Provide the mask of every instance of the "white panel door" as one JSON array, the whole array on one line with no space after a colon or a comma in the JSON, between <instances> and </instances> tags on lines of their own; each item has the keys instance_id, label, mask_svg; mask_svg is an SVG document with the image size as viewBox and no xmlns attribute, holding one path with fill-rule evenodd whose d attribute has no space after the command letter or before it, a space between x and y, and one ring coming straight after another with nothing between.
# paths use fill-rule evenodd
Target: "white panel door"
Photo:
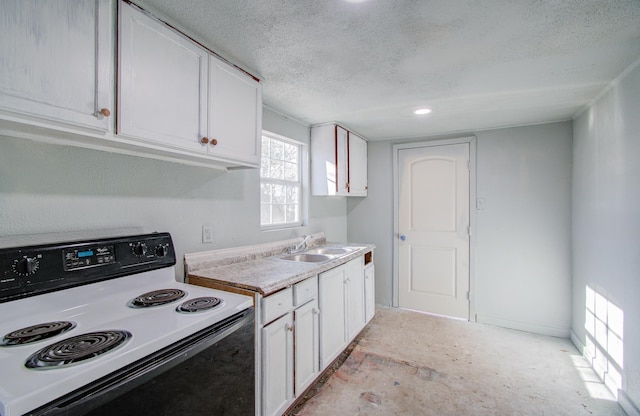
<instances>
[{"instance_id":1,"label":"white panel door","mask_svg":"<svg viewBox=\"0 0 640 416\"><path fill-rule=\"evenodd\" d=\"M0 9L0 108L13 112L103 130L109 129L111 119L100 114L101 109L106 114L113 112L112 10L111 2L107 0L62 0L50 1L28 0L3 0Z\"/></svg>"},{"instance_id":2,"label":"white panel door","mask_svg":"<svg viewBox=\"0 0 640 416\"><path fill-rule=\"evenodd\" d=\"M399 243L398 298L400 307L431 313L468 319L469 311L468 293L469 289L469 144L463 144L405 149L399 150L399 198L398 217Z\"/></svg>"},{"instance_id":3,"label":"white panel door","mask_svg":"<svg viewBox=\"0 0 640 416\"><path fill-rule=\"evenodd\" d=\"M206 145L201 143L202 137L206 137L206 113L208 53L171 29L121 1L120 5L119 46L119 82L118 133L168 145L202 152L206 152Z\"/></svg>"}]
</instances>

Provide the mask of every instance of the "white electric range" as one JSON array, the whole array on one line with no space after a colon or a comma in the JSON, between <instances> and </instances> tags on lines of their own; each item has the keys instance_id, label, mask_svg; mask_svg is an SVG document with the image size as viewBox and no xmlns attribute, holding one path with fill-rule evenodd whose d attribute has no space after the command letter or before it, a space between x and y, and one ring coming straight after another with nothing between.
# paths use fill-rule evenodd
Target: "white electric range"
<instances>
[{"instance_id":1,"label":"white electric range","mask_svg":"<svg viewBox=\"0 0 640 416\"><path fill-rule=\"evenodd\" d=\"M15 248L0 250L0 416L67 414L83 414L107 403L214 344L253 320L253 301L250 297L182 283L175 280L175 253L170 235L166 232L126 237Z\"/></svg>"}]
</instances>

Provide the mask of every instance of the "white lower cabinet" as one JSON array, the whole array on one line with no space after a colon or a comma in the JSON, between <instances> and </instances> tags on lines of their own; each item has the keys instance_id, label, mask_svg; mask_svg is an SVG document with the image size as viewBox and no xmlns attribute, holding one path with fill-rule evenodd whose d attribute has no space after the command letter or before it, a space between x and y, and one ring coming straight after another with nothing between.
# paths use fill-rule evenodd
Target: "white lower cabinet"
<instances>
[{"instance_id":1,"label":"white lower cabinet","mask_svg":"<svg viewBox=\"0 0 640 416\"><path fill-rule=\"evenodd\" d=\"M326 368L345 348L365 326L365 294L363 257L358 257L345 264L330 270L319 275L319 295L321 315L320 331L321 357L321 369Z\"/></svg>"},{"instance_id":2,"label":"white lower cabinet","mask_svg":"<svg viewBox=\"0 0 640 416\"><path fill-rule=\"evenodd\" d=\"M368 323L374 317L375 313L375 271L374 264L371 262L365 266L364 271L364 276L365 306L365 321Z\"/></svg>"},{"instance_id":3,"label":"white lower cabinet","mask_svg":"<svg viewBox=\"0 0 640 416\"><path fill-rule=\"evenodd\" d=\"M345 302L347 306L347 315L346 319L347 331L347 343L351 342L364 327L366 323L365 318L364 268L364 261L362 256L347 263L347 272Z\"/></svg>"},{"instance_id":4,"label":"white lower cabinet","mask_svg":"<svg viewBox=\"0 0 640 416\"><path fill-rule=\"evenodd\" d=\"M374 313L374 272L371 252L276 293L261 299L261 406L261 415L266 416L281 415L317 378L321 372L342 353L349 344L372 318Z\"/></svg>"},{"instance_id":5,"label":"white lower cabinet","mask_svg":"<svg viewBox=\"0 0 640 416\"><path fill-rule=\"evenodd\" d=\"M295 326L294 330L295 370L295 388L294 392L296 397L303 393L307 387L309 387L319 373L319 313L317 300L315 299L294 310L294 318Z\"/></svg>"},{"instance_id":6,"label":"white lower cabinet","mask_svg":"<svg viewBox=\"0 0 640 416\"><path fill-rule=\"evenodd\" d=\"M321 368L326 368L341 352L346 345L346 317L345 296L346 290L345 283L347 276L347 265L342 265L319 275L319 298L321 315L320 324L320 340Z\"/></svg>"},{"instance_id":7,"label":"white lower cabinet","mask_svg":"<svg viewBox=\"0 0 640 416\"><path fill-rule=\"evenodd\" d=\"M261 329L261 391L262 415L267 416L281 415L294 400L299 395L315 380L319 373L319 313L317 299L317 277L312 277L293 286L270 296L261 299L262 321L264 325Z\"/></svg>"},{"instance_id":8,"label":"white lower cabinet","mask_svg":"<svg viewBox=\"0 0 640 416\"><path fill-rule=\"evenodd\" d=\"M282 317L262 328L262 415L279 415L285 410L293 398L293 375L294 355L293 314L289 313Z\"/></svg>"}]
</instances>

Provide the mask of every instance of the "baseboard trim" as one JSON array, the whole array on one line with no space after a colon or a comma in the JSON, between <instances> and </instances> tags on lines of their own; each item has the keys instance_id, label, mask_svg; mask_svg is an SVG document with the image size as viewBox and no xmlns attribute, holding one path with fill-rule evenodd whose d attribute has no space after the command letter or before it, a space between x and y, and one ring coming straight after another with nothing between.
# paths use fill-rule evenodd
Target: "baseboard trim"
<instances>
[{"instance_id":1,"label":"baseboard trim","mask_svg":"<svg viewBox=\"0 0 640 416\"><path fill-rule=\"evenodd\" d=\"M572 331L570 331L570 339L574 345L578 350L580 354L584 356L584 352L586 347L580 340L576 334Z\"/></svg>"},{"instance_id":2,"label":"baseboard trim","mask_svg":"<svg viewBox=\"0 0 640 416\"><path fill-rule=\"evenodd\" d=\"M480 314L477 314L477 322L496 326L528 332L562 338L570 338L570 329L551 327L504 319L492 317Z\"/></svg>"},{"instance_id":3,"label":"baseboard trim","mask_svg":"<svg viewBox=\"0 0 640 416\"><path fill-rule=\"evenodd\" d=\"M617 394L619 404L624 411L628 416L640 416L640 411L638 407L628 396L623 389L618 389ZM575 333L571 331L570 339L574 345L580 352L583 357L584 357L586 347L581 341ZM585 357L587 361L591 362L591 357ZM612 392L614 395L616 394Z\"/></svg>"},{"instance_id":4,"label":"baseboard trim","mask_svg":"<svg viewBox=\"0 0 640 416\"><path fill-rule=\"evenodd\" d=\"M623 390L618 390L618 402L622 408L628 416L640 416L640 411L633 401L629 398Z\"/></svg>"}]
</instances>

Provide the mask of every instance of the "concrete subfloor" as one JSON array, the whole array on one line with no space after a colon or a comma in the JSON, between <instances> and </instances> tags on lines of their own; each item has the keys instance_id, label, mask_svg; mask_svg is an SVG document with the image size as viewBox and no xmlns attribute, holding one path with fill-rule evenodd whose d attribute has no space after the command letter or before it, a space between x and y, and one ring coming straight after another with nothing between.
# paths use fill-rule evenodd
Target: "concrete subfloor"
<instances>
[{"instance_id":1,"label":"concrete subfloor","mask_svg":"<svg viewBox=\"0 0 640 416\"><path fill-rule=\"evenodd\" d=\"M352 415L380 416L399 415L478 415L592 415L625 416L624 412L590 368L585 360L569 340L432 316L399 309L379 308L374 319L362 333L348 358L332 375L312 389L305 404L291 413L300 416Z\"/></svg>"}]
</instances>

